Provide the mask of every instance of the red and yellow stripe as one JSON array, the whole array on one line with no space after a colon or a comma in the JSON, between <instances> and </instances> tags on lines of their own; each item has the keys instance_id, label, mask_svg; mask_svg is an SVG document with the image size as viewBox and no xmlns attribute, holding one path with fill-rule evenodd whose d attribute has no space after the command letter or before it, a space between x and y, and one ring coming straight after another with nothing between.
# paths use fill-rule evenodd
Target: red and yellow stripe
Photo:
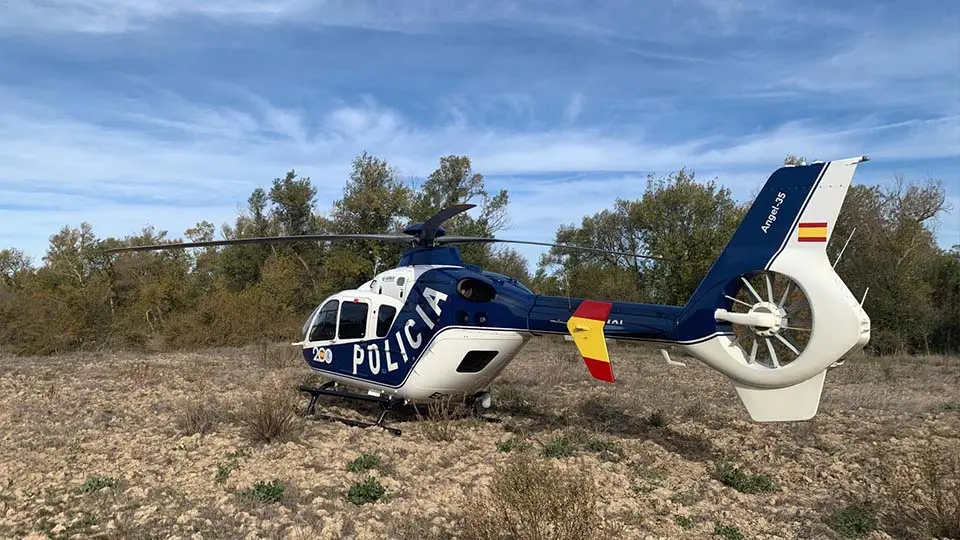
<instances>
[{"instance_id":1,"label":"red and yellow stripe","mask_svg":"<svg viewBox=\"0 0 960 540\"><path fill-rule=\"evenodd\" d=\"M591 375L596 379L608 382L615 382L604 336L603 330L612 307L612 303L584 300L567 322L567 327Z\"/></svg>"},{"instance_id":2,"label":"red and yellow stripe","mask_svg":"<svg viewBox=\"0 0 960 540\"><path fill-rule=\"evenodd\" d=\"M798 242L826 242L827 238L827 222L808 222L806 223L800 223L798 229Z\"/></svg>"}]
</instances>

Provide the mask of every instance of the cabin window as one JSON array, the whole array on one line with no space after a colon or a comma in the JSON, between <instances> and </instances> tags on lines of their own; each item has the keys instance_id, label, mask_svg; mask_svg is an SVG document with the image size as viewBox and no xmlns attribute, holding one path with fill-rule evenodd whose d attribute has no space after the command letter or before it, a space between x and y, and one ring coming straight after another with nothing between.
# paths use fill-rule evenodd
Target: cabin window
<instances>
[{"instance_id":1,"label":"cabin window","mask_svg":"<svg viewBox=\"0 0 960 540\"><path fill-rule=\"evenodd\" d=\"M483 303L492 301L496 295L496 292L492 285L478 279L467 277L458 281L456 288L457 293L463 298L472 302Z\"/></svg>"},{"instance_id":2,"label":"cabin window","mask_svg":"<svg viewBox=\"0 0 960 540\"><path fill-rule=\"evenodd\" d=\"M340 339L359 339L365 337L366 324L369 305L364 302L344 302L341 307L339 323L339 330L338 335Z\"/></svg>"},{"instance_id":3,"label":"cabin window","mask_svg":"<svg viewBox=\"0 0 960 540\"><path fill-rule=\"evenodd\" d=\"M379 310L377 320L376 337L385 337L387 334L393 322L397 311L395 307L388 305L382 305Z\"/></svg>"},{"instance_id":4,"label":"cabin window","mask_svg":"<svg viewBox=\"0 0 960 540\"><path fill-rule=\"evenodd\" d=\"M338 300L330 300L321 308L314 324L310 337L310 341L321 341L330 340L334 338L336 332L337 312L339 305Z\"/></svg>"}]
</instances>

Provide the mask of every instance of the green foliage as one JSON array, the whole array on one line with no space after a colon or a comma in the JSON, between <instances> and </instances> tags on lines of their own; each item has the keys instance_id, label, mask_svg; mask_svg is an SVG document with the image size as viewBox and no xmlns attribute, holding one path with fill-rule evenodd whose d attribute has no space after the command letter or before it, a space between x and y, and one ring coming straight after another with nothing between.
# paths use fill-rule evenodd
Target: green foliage
<instances>
[{"instance_id":1,"label":"green foliage","mask_svg":"<svg viewBox=\"0 0 960 540\"><path fill-rule=\"evenodd\" d=\"M682 263L642 260L622 255L584 253L554 248L541 259L535 284L574 296L640 301L677 305L685 303L707 270L729 240L745 213L746 207L737 204L732 198L729 190L718 186L715 181L698 182L692 172L681 170L665 177L649 177L645 194L638 200L617 199L614 208L582 219L581 227L565 226L558 230L555 242L584 245L619 252L648 254L686 261ZM548 281L547 269L552 267L560 281Z\"/></svg>"},{"instance_id":2,"label":"green foliage","mask_svg":"<svg viewBox=\"0 0 960 540\"><path fill-rule=\"evenodd\" d=\"M347 468L351 472L360 472L377 468L380 464L380 460L378 456L371 454L363 453L352 461Z\"/></svg>"},{"instance_id":3,"label":"green foliage","mask_svg":"<svg viewBox=\"0 0 960 540\"><path fill-rule=\"evenodd\" d=\"M598 454L601 459L612 462L620 462L625 456L625 452L618 442L609 440L597 439L589 439L586 444L587 449Z\"/></svg>"},{"instance_id":4,"label":"green foliage","mask_svg":"<svg viewBox=\"0 0 960 540\"><path fill-rule=\"evenodd\" d=\"M647 422L650 426L657 427L664 427L670 422L665 412L659 409L651 412L647 417Z\"/></svg>"},{"instance_id":5,"label":"green foliage","mask_svg":"<svg viewBox=\"0 0 960 540\"><path fill-rule=\"evenodd\" d=\"M947 209L942 182L930 180L922 184L906 182L898 176L890 186L853 185L845 200L828 249L830 260L835 261L848 238L853 235L837 266L837 271L858 299L870 288L863 305L872 321L871 350L882 353L932 352L937 349L945 352L960 350L960 280L956 271L960 266L960 254L956 251L945 253L937 247L932 226L934 218Z\"/></svg>"},{"instance_id":6,"label":"green foliage","mask_svg":"<svg viewBox=\"0 0 960 540\"><path fill-rule=\"evenodd\" d=\"M674 522L683 529L687 529L692 527L694 523L692 518L687 516L679 515L674 515Z\"/></svg>"},{"instance_id":7,"label":"green foliage","mask_svg":"<svg viewBox=\"0 0 960 540\"><path fill-rule=\"evenodd\" d=\"M115 487L119 481L116 478L107 476L95 476L87 479L80 488L81 493L87 494L94 493L102 489Z\"/></svg>"},{"instance_id":8,"label":"green foliage","mask_svg":"<svg viewBox=\"0 0 960 540\"><path fill-rule=\"evenodd\" d=\"M347 497L350 502L356 505L361 505L375 502L382 498L385 494L386 490L376 477L371 476L360 482L354 483L349 489Z\"/></svg>"},{"instance_id":9,"label":"green foliage","mask_svg":"<svg viewBox=\"0 0 960 540\"><path fill-rule=\"evenodd\" d=\"M873 505L866 503L852 503L836 510L827 516L825 520L828 526L844 538L861 538L878 529L880 525L877 509Z\"/></svg>"},{"instance_id":10,"label":"green foliage","mask_svg":"<svg viewBox=\"0 0 960 540\"><path fill-rule=\"evenodd\" d=\"M514 437L510 438L496 443L496 447L499 452L508 453L515 450L520 451L527 449L530 446L526 442Z\"/></svg>"},{"instance_id":11,"label":"green foliage","mask_svg":"<svg viewBox=\"0 0 960 540\"><path fill-rule=\"evenodd\" d=\"M754 494L772 492L779 490L771 477L760 474L751 474L738 467L726 462L719 462L714 464L713 470L711 472L712 477L722 483L743 493Z\"/></svg>"},{"instance_id":12,"label":"green foliage","mask_svg":"<svg viewBox=\"0 0 960 540\"><path fill-rule=\"evenodd\" d=\"M215 475L215 481L218 483L224 483L232 472L240 468L239 459L242 457L246 456L246 452L242 451L227 453L226 460L218 463Z\"/></svg>"},{"instance_id":13,"label":"green foliage","mask_svg":"<svg viewBox=\"0 0 960 540\"><path fill-rule=\"evenodd\" d=\"M714 535L727 540L742 540L745 538L742 532L735 526L717 524L714 531Z\"/></svg>"},{"instance_id":14,"label":"green foliage","mask_svg":"<svg viewBox=\"0 0 960 540\"><path fill-rule=\"evenodd\" d=\"M543 451L543 456L550 458L559 458L573 456L576 450L574 443L569 437L563 434L551 438L544 446Z\"/></svg>"},{"instance_id":15,"label":"green foliage","mask_svg":"<svg viewBox=\"0 0 960 540\"><path fill-rule=\"evenodd\" d=\"M243 493L242 496L244 499L263 504L275 503L281 500L286 487L280 480L275 479L267 483L261 481L257 482L254 486Z\"/></svg>"}]
</instances>

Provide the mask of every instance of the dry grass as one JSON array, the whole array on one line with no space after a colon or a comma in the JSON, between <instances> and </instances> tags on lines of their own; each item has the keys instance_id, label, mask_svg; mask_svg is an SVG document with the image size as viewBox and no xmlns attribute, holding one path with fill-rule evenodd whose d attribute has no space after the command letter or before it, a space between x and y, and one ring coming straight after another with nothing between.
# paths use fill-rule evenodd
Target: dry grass
<instances>
[{"instance_id":1,"label":"dry grass","mask_svg":"<svg viewBox=\"0 0 960 540\"><path fill-rule=\"evenodd\" d=\"M884 518L889 528L906 538L960 538L960 446L954 441L936 441L929 446L893 460L885 455L882 459L883 480L890 498Z\"/></svg>"},{"instance_id":2,"label":"dry grass","mask_svg":"<svg viewBox=\"0 0 960 540\"><path fill-rule=\"evenodd\" d=\"M468 540L590 540L610 537L598 509L599 493L592 479L581 471L564 471L552 464L538 461L526 453L517 453L504 465L496 469L489 488L474 496L467 506L463 539Z\"/></svg>"},{"instance_id":3,"label":"dry grass","mask_svg":"<svg viewBox=\"0 0 960 540\"><path fill-rule=\"evenodd\" d=\"M593 382L569 342L533 340L493 387L495 424L462 416L455 403L438 404L422 418L411 412L391 416L402 436L299 416L308 401L295 388L310 375L292 348L273 345L182 354L80 354L56 358L2 358L0 368L0 538L101 538L453 539L590 537L601 529L605 537L703 539L742 535L747 538L956 538L960 504L960 359L950 357L855 359L828 374L820 415L810 422L791 424L751 423L725 378L684 357L688 367L667 366L654 349L611 344L616 384ZM318 402L321 411L332 415L369 418L377 409L330 400ZM362 505L349 500L353 485L365 485Z\"/></svg>"},{"instance_id":4,"label":"dry grass","mask_svg":"<svg viewBox=\"0 0 960 540\"><path fill-rule=\"evenodd\" d=\"M237 415L238 422L245 428L245 433L250 440L260 443L283 442L295 439L301 433L303 425L298 416L298 397L291 385L275 381L263 384L264 388L252 396L244 399Z\"/></svg>"}]
</instances>

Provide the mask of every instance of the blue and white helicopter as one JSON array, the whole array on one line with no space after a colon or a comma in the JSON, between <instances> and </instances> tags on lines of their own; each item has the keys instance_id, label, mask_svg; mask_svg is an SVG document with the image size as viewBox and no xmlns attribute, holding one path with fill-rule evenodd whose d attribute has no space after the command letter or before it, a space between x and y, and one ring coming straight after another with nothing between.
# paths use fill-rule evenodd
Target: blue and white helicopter
<instances>
[{"instance_id":1,"label":"blue and white helicopter","mask_svg":"<svg viewBox=\"0 0 960 540\"><path fill-rule=\"evenodd\" d=\"M551 246L605 252L594 248L523 241L446 235L441 223L474 206L464 203L445 208L425 222L411 225L401 234L300 235L128 247L114 251L150 250L255 243L365 239L410 244L396 267L379 273L357 288L336 293L319 304L303 325L299 346L307 365L327 381L318 388L300 388L313 395L308 412L313 413L318 394L379 402L383 411L374 425L384 427L384 417L394 405L460 397L486 408L491 405L490 385L532 336L549 334L570 335L595 379L614 382L606 339L672 344L728 377L754 421L807 421L816 414L827 369L865 346L870 336L870 319L829 262L825 249L857 166L869 158L854 158L779 168L768 179L736 231L684 307L537 295L517 280L463 262L456 244L497 242ZM341 385L361 391L342 391Z\"/></svg>"}]
</instances>

